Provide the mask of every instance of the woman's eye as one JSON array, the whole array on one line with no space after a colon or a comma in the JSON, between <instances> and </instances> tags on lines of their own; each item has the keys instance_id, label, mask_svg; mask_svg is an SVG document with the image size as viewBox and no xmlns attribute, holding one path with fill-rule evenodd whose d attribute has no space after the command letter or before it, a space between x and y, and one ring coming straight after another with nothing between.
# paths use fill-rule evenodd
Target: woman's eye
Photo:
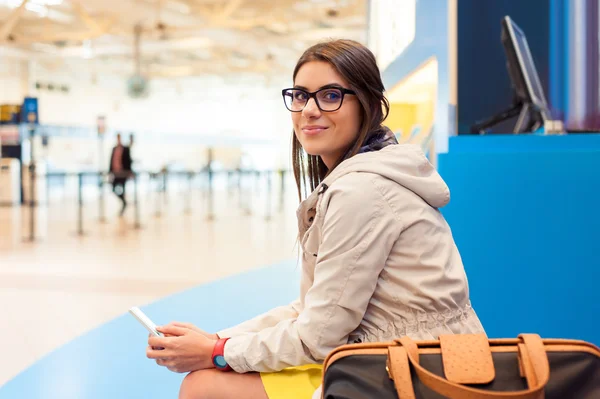
<instances>
[{"instance_id":1,"label":"woman's eye","mask_svg":"<svg viewBox=\"0 0 600 399\"><path fill-rule=\"evenodd\" d=\"M294 100L303 101L306 99L306 93L305 93L298 91L293 94L293 96Z\"/></svg>"},{"instance_id":2,"label":"woman's eye","mask_svg":"<svg viewBox=\"0 0 600 399\"><path fill-rule=\"evenodd\" d=\"M337 101L339 100L341 96L339 92L337 91L328 91L323 94L323 98L328 101Z\"/></svg>"}]
</instances>

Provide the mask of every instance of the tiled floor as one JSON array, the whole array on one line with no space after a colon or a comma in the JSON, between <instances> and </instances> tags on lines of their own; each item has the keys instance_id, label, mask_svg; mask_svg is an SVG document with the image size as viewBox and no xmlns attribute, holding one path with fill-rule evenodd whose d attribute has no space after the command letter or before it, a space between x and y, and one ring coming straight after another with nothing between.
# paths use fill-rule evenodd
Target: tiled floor
<instances>
[{"instance_id":1,"label":"tiled floor","mask_svg":"<svg viewBox=\"0 0 600 399\"><path fill-rule=\"evenodd\" d=\"M246 194L253 192L251 199L253 214L248 216L239 206L238 193L219 189L215 195L215 222L206 221L206 198L199 189L192 193L192 213L184 213L187 191L172 192L166 201L142 189L140 195L140 210L142 229L133 229L133 209L129 208L125 219L117 218L118 205L116 199L107 192L107 223L101 224L97 220L98 205L95 201L96 193L86 192L84 220L85 236L77 236L77 208L74 196L51 196L50 204L37 209L37 240L32 243L23 240L28 234L28 208L0 208L0 318L3 326L0 330L0 342L5 342L3 360L0 364L0 386L46 354L85 332L127 311L130 306L147 304L159 298L205 282L295 257L297 252L295 210L297 202L293 192L293 181L288 181L283 209L279 207L278 189L273 191L271 221L264 221L267 205L264 187L253 186ZM156 217L156 205L161 203L162 216Z\"/></svg>"}]
</instances>

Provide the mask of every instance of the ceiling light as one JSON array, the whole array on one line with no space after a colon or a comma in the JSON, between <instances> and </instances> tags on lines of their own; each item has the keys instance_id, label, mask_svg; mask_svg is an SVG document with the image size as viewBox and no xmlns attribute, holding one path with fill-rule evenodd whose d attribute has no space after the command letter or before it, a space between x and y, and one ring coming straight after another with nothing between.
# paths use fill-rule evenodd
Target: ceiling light
<instances>
[{"instance_id":1,"label":"ceiling light","mask_svg":"<svg viewBox=\"0 0 600 399\"><path fill-rule=\"evenodd\" d=\"M32 3L45 6L55 6L59 5L63 3L63 0L29 0L28 4L29 3Z\"/></svg>"},{"instance_id":2,"label":"ceiling light","mask_svg":"<svg viewBox=\"0 0 600 399\"><path fill-rule=\"evenodd\" d=\"M35 7L36 6L44 6L42 7L51 6L55 6L63 4L63 0L29 0L26 7L31 5ZM22 4L22 0L0 0L0 5L2 5L11 8L18 8Z\"/></svg>"},{"instance_id":3,"label":"ceiling light","mask_svg":"<svg viewBox=\"0 0 600 399\"><path fill-rule=\"evenodd\" d=\"M57 6L62 4L64 0L30 0L26 3L25 8L27 10L37 14L43 18L48 17L49 11L48 6ZM0 0L0 6L5 6L9 8L18 8L22 4L22 0Z\"/></svg>"},{"instance_id":4,"label":"ceiling light","mask_svg":"<svg viewBox=\"0 0 600 399\"><path fill-rule=\"evenodd\" d=\"M91 40L85 40L82 44L82 50L83 54L82 55L84 59L90 59L94 57L94 51Z\"/></svg>"},{"instance_id":5,"label":"ceiling light","mask_svg":"<svg viewBox=\"0 0 600 399\"><path fill-rule=\"evenodd\" d=\"M25 7L28 10L33 12L37 14L41 17L43 18L47 17L48 13L48 9L46 6L28 2Z\"/></svg>"}]
</instances>

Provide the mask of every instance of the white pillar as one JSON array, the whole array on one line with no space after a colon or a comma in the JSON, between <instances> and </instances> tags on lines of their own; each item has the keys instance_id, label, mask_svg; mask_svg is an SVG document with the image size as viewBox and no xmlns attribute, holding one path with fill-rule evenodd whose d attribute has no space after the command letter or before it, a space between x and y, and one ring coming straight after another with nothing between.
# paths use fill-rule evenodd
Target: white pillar
<instances>
[{"instance_id":1,"label":"white pillar","mask_svg":"<svg viewBox=\"0 0 600 399\"><path fill-rule=\"evenodd\" d=\"M30 69L31 63L27 60L20 60L18 69L19 75L19 81L20 85L19 89L21 98L31 95L30 94L31 83L30 78Z\"/></svg>"},{"instance_id":2,"label":"white pillar","mask_svg":"<svg viewBox=\"0 0 600 399\"><path fill-rule=\"evenodd\" d=\"M567 127L578 129L592 128L597 129L600 122L598 116L600 99L600 91L598 86L600 82L599 70L599 47L598 29L599 21L598 6L595 0L573 0L568 3L569 18L567 30L568 36L568 95L569 101L567 118Z\"/></svg>"},{"instance_id":3,"label":"white pillar","mask_svg":"<svg viewBox=\"0 0 600 399\"><path fill-rule=\"evenodd\" d=\"M29 61L16 58L6 58L0 57L0 104L21 104L25 96L29 93L30 83L30 75L29 71L30 65Z\"/></svg>"}]
</instances>

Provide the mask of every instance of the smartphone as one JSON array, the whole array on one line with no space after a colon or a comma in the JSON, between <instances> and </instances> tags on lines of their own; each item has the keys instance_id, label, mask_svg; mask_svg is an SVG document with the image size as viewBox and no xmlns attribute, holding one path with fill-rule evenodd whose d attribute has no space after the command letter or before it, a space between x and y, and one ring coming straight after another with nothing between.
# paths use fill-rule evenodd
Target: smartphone
<instances>
[{"instance_id":1,"label":"smartphone","mask_svg":"<svg viewBox=\"0 0 600 399\"><path fill-rule=\"evenodd\" d=\"M129 313L133 315L151 334L157 337L163 337L164 335L157 331L155 323L154 323L137 307L133 307L129 309Z\"/></svg>"}]
</instances>

